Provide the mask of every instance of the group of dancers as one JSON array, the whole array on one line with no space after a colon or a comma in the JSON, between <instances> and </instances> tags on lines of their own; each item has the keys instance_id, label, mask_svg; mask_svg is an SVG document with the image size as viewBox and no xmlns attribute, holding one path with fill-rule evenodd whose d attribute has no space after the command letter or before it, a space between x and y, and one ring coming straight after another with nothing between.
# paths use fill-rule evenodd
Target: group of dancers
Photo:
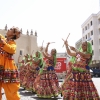
<instances>
[{"instance_id":1,"label":"group of dancers","mask_svg":"<svg viewBox=\"0 0 100 100\"><path fill-rule=\"evenodd\" d=\"M41 47L39 52L38 50L35 54L36 55L31 56L27 54L20 63L21 64L20 69L20 80L21 86L27 90L31 91L36 92L38 97L47 98L57 97L60 93L61 95L61 89L59 85L58 78L55 72L54 68L56 64L56 49L53 49L52 48L50 56L48 53L48 47L50 43L48 43L46 48L45 51L41 51L44 49ZM46 62L44 61L43 57L45 57L47 59Z\"/></svg>"},{"instance_id":2,"label":"group of dancers","mask_svg":"<svg viewBox=\"0 0 100 100\"><path fill-rule=\"evenodd\" d=\"M60 94L62 94L63 98L63 100L100 100L99 95L95 86L92 80L89 68L92 58L92 47L91 43L87 42L87 41L82 43L81 47L77 50L73 47L69 45L67 40L64 40L62 39L66 48L66 52L71 56L72 56L68 64L67 73L65 78L64 81L61 86L59 85L58 78L55 71L56 62L56 56L57 52L56 49L52 49L50 54L48 54L48 45L49 47L50 43L48 43L44 51L42 46L39 52L38 50L34 55L32 55L26 54L23 59L20 63L20 67L19 72L16 66L13 58L13 54L15 54L16 50L16 45L15 40L19 38L20 36L21 31L18 28L14 27L7 31L6 37L5 37L0 34L0 89L2 88L4 89L7 100L20 100L20 96L18 93L19 87L20 89L20 85L24 88L30 91L32 91L36 93L38 97L45 98L49 98L56 97ZM0 100L2 100L2 95L0 92ZM47 59L46 62L44 61L43 57ZM71 51L73 50L74 52Z\"/></svg>"},{"instance_id":3,"label":"group of dancers","mask_svg":"<svg viewBox=\"0 0 100 100\"><path fill-rule=\"evenodd\" d=\"M21 84L25 89L30 90L37 93L37 96L43 98L48 98L57 97L60 93L62 97L63 95L63 100L100 100L98 93L92 80L89 68L92 58L92 45L88 42L83 42L79 50L77 50L73 47L68 45L68 42L64 40L63 39L66 49L67 53L71 56L72 56L68 64L67 69L67 74L61 86L59 85L58 78L55 71L56 60L56 56L57 52L56 49L52 49L51 52L51 54L48 54L48 45L49 47L50 43L48 43L44 51L43 50L42 46L39 52L38 50L33 57L28 55L27 56L24 60L22 60L23 65L20 68L20 79ZM46 61L46 63L43 59L44 56L47 60ZM74 52L74 53L70 51L73 50ZM36 59L38 60L35 60Z\"/></svg>"}]
</instances>

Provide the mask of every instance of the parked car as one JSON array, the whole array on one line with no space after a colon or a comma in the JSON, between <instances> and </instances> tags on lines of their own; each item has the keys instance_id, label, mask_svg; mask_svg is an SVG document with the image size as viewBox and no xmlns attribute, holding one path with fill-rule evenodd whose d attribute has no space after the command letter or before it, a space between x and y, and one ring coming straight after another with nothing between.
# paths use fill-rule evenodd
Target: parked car
<instances>
[{"instance_id":1,"label":"parked car","mask_svg":"<svg viewBox=\"0 0 100 100\"><path fill-rule=\"evenodd\" d=\"M91 77L93 77L93 72L91 68L90 71Z\"/></svg>"},{"instance_id":2,"label":"parked car","mask_svg":"<svg viewBox=\"0 0 100 100\"><path fill-rule=\"evenodd\" d=\"M96 77L100 77L100 69L95 69L91 70L93 71L93 76Z\"/></svg>"}]
</instances>

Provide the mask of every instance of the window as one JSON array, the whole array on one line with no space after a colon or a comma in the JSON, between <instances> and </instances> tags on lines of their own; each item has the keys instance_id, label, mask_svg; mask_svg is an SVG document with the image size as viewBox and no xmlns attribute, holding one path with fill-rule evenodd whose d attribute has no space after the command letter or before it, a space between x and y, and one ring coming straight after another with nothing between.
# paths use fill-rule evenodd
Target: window
<instances>
[{"instance_id":1,"label":"window","mask_svg":"<svg viewBox=\"0 0 100 100\"><path fill-rule=\"evenodd\" d=\"M92 27L92 20L90 23Z\"/></svg>"},{"instance_id":2,"label":"window","mask_svg":"<svg viewBox=\"0 0 100 100\"><path fill-rule=\"evenodd\" d=\"M93 39L91 42L92 46L93 44Z\"/></svg>"},{"instance_id":3,"label":"window","mask_svg":"<svg viewBox=\"0 0 100 100\"><path fill-rule=\"evenodd\" d=\"M100 48L99 50L99 55L100 53Z\"/></svg>"},{"instance_id":4,"label":"window","mask_svg":"<svg viewBox=\"0 0 100 100\"><path fill-rule=\"evenodd\" d=\"M87 36L86 34L86 38L87 40Z\"/></svg>"},{"instance_id":5,"label":"window","mask_svg":"<svg viewBox=\"0 0 100 100\"><path fill-rule=\"evenodd\" d=\"M84 27L83 29L83 34L84 32Z\"/></svg>"},{"instance_id":6,"label":"window","mask_svg":"<svg viewBox=\"0 0 100 100\"><path fill-rule=\"evenodd\" d=\"M87 30L87 26L85 26L85 30Z\"/></svg>"},{"instance_id":7,"label":"window","mask_svg":"<svg viewBox=\"0 0 100 100\"><path fill-rule=\"evenodd\" d=\"M24 56L24 49L20 49L19 54L20 55Z\"/></svg>"},{"instance_id":8,"label":"window","mask_svg":"<svg viewBox=\"0 0 100 100\"><path fill-rule=\"evenodd\" d=\"M89 28L89 23L88 25L88 30Z\"/></svg>"},{"instance_id":9,"label":"window","mask_svg":"<svg viewBox=\"0 0 100 100\"><path fill-rule=\"evenodd\" d=\"M93 56L94 54L94 49L92 52Z\"/></svg>"},{"instance_id":10,"label":"window","mask_svg":"<svg viewBox=\"0 0 100 100\"><path fill-rule=\"evenodd\" d=\"M98 24L100 24L100 19L98 19Z\"/></svg>"},{"instance_id":11,"label":"window","mask_svg":"<svg viewBox=\"0 0 100 100\"><path fill-rule=\"evenodd\" d=\"M99 30L99 35L100 33L100 28Z\"/></svg>"},{"instance_id":12,"label":"window","mask_svg":"<svg viewBox=\"0 0 100 100\"><path fill-rule=\"evenodd\" d=\"M99 40L99 46L100 44L100 38Z\"/></svg>"},{"instance_id":13,"label":"window","mask_svg":"<svg viewBox=\"0 0 100 100\"><path fill-rule=\"evenodd\" d=\"M93 35L93 31L91 31L91 35Z\"/></svg>"},{"instance_id":14,"label":"window","mask_svg":"<svg viewBox=\"0 0 100 100\"><path fill-rule=\"evenodd\" d=\"M20 55L24 54L23 53L22 49L21 51L20 49Z\"/></svg>"}]
</instances>

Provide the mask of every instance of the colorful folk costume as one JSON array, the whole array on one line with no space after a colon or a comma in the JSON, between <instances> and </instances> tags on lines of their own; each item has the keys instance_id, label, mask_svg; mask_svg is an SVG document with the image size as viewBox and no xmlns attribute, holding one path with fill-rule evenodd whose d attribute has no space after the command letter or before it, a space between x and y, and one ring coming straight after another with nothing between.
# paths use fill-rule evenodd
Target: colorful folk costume
<instances>
[{"instance_id":1,"label":"colorful folk costume","mask_svg":"<svg viewBox=\"0 0 100 100\"><path fill-rule=\"evenodd\" d=\"M24 60L22 60L19 64L20 76L20 85L22 88L22 84L24 77L25 73L24 69L25 71L24 67L25 69L24 64Z\"/></svg>"},{"instance_id":2,"label":"colorful folk costume","mask_svg":"<svg viewBox=\"0 0 100 100\"><path fill-rule=\"evenodd\" d=\"M32 91L33 93L33 86L35 79L39 72L40 68L42 65L43 61L41 53L38 51L37 51L35 55L28 60L31 60L26 63L26 68L25 66L26 71L24 79L24 88L29 91ZM37 55L36 56L36 54L37 54Z\"/></svg>"},{"instance_id":3,"label":"colorful folk costume","mask_svg":"<svg viewBox=\"0 0 100 100\"><path fill-rule=\"evenodd\" d=\"M38 97L43 98L50 98L58 96L60 92L59 81L58 83L58 78L55 72L54 67L56 63L56 56L54 56L54 60L53 61L48 59L48 63L46 66L44 62L43 65L43 66L40 71L39 74L36 79L34 83L34 86L33 87L35 91L36 92Z\"/></svg>"},{"instance_id":4,"label":"colorful folk costume","mask_svg":"<svg viewBox=\"0 0 100 100\"><path fill-rule=\"evenodd\" d=\"M29 91L32 91L32 82L34 82L34 73L32 69L32 62L28 62L26 65L26 72L24 78L24 88Z\"/></svg>"},{"instance_id":5,"label":"colorful folk costume","mask_svg":"<svg viewBox=\"0 0 100 100\"><path fill-rule=\"evenodd\" d=\"M69 63L69 69L63 84L62 86L62 90L63 100L100 100L100 99L94 84L91 78L91 76L90 72L87 68L88 65L90 64L91 60L92 57L88 59L83 58L83 57L78 54L76 54L76 57L72 57L70 62ZM92 54L92 46L88 41L87 44L87 51L83 53L86 54ZM82 47L78 50L81 52L83 52Z\"/></svg>"},{"instance_id":6,"label":"colorful folk costume","mask_svg":"<svg viewBox=\"0 0 100 100\"><path fill-rule=\"evenodd\" d=\"M17 67L16 68L15 63L13 58L13 54L15 54L16 50L16 42L15 44L14 40L9 40L9 41L0 34L1 39L4 41L2 45L0 42L0 90L3 86L3 90L4 89L7 100L20 100L20 97L18 93L19 87L20 87L19 78ZM2 99L2 96L0 92L0 100Z\"/></svg>"},{"instance_id":7,"label":"colorful folk costume","mask_svg":"<svg viewBox=\"0 0 100 100\"><path fill-rule=\"evenodd\" d=\"M23 56L22 62L21 60L19 68L20 72L20 83L21 87L25 88L25 85L27 81L26 79L27 67L28 57L26 55L24 58Z\"/></svg>"},{"instance_id":8,"label":"colorful folk costume","mask_svg":"<svg viewBox=\"0 0 100 100\"><path fill-rule=\"evenodd\" d=\"M38 75L39 73L39 71L43 64L43 59L42 55L38 50L33 57L32 60L28 66L29 66L27 76L27 80L26 89L30 91L33 91L34 93L33 87L35 79Z\"/></svg>"}]
</instances>

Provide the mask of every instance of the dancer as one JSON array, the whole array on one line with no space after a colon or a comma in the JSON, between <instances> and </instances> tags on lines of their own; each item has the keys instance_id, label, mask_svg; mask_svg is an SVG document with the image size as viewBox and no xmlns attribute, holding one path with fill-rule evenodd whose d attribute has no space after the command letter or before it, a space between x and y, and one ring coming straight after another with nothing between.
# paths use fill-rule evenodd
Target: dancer
<instances>
[{"instance_id":1,"label":"dancer","mask_svg":"<svg viewBox=\"0 0 100 100\"><path fill-rule=\"evenodd\" d=\"M22 56L20 55L18 58L18 69L20 70L22 66L24 66L25 61L24 58L21 59Z\"/></svg>"},{"instance_id":2,"label":"dancer","mask_svg":"<svg viewBox=\"0 0 100 100\"><path fill-rule=\"evenodd\" d=\"M29 54L28 54L24 55L24 56L21 62L19 62L20 64L19 71L20 69L20 83L21 87L23 87L25 89L27 81L26 74L27 76L28 66L29 58Z\"/></svg>"},{"instance_id":3,"label":"dancer","mask_svg":"<svg viewBox=\"0 0 100 100\"><path fill-rule=\"evenodd\" d=\"M14 63L13 54L15 54L16 50L16 44L14 40L18 39L20 37L20 33L21 33L19 29L18 28L14 28L14 27L12 28L7 31L6 38L4 37L0 34L0 90L3 86L3 90L4 89L7 100L20 100L20 96L19 96L18 92L20 85L19 81L19 77L17 68ZM2 96L0 92L0 100L2 99Z\"/></svg>"},{"instance_id":4,"label":"dancer","mask_svg":"<svg viewBox=\"0 0 100 100\"><path fill-rule=\"evenodd\" d=\"M62 91L63 99L66 100L100 100L99 97L99 96L96 89L94 84L91 78L91 74L90 74L89 70L87 70L86 66L90 64L92 57L92 45L88 42L83 42L81 47L80 47L79 51L78 51L74 53L71 52L69 48L68 42L64 40L63 40L66 47L67 52L71 57L72 55L72 57L69 64L69 70L67 74L64 82L62 86Z\"/></svg>"},{"instance_id":5,"label":"dancer","mask_svg":"<svg viewBox=\"0 0 100 100\"><path fill-rule=\"evenodd\" d=\"M57 54L56 49L52 49L51 51L51 55L48 54L48 47L50 43L48 43L46 48L45 51L46 52L43 52L43 48L41 48L41 50L43 54L43 55L47 60L48 58L48 63L45 67L44 63L43 66L39 73L39 74L35 81L34 88L38 96L38 97L45 98L50 98L58 96L60 92L60 89L57 75L56 74L54 68L56 64L56 52Z\"/></svg>"},{"instance_id":6,"label":"dancer","mask_svg":"<svg viewBox=\"0 0 100 100\"><path fill-rule=\"evenodd\" d=\"M30 91L34 92L33 87L35 79L38 75L40 68L41 67L42 67L43 62L43 58L41 53L40 53L38 50L32 58L31 56L30 63L27 65L29 66L26 76L27 74L26 79L27 77L26 89Z\"/></svg>"},{"instance_id":7,"label":"dancer","mask_svg":"<svg viewBox=\"0 0 100 100\"><path fill-rule=\"evenodd\" d=\"M34 58L33 63L37 71L41 68L42 68L43 62L43 57L40 51L37 51L33 57Z\"/></svg>"}]
</instances>

